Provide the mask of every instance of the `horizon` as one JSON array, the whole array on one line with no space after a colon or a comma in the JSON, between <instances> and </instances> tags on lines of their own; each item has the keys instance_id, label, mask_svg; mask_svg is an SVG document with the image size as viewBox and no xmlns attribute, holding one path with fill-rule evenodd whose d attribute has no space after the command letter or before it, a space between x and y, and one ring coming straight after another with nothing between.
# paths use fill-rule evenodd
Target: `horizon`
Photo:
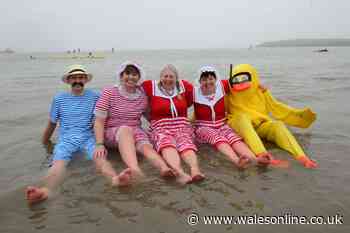
<instances>
[{"instance_id":1,"label":"horizon","mask_svg":"<svg viewBox=\"0 0 350 233\"><path fill-rule=\"evenodd\" d=\"M206 48L202 47L192 48L124 48L118 49L114 48L114 53L127 51L173 51L171 50L179 51L183 50L185 51L196 50L194 51L201 50L237 50L251 48L250 46L246 47L229 47L231 48L225 47L214 47ZM71 51L80 49L80 53L87 53L91 52L102 53L107 53L105 52L111 53L112 48L105 48L91 49L73 48L66 50L55 50L57 51L51 50L34 51L24 50L14 50L11 48L0 48L0 52L10 49L14 51L14 52L18 54L35 53L64 53L66 54L68 50L73 54L79 54L79 52L74 53ZM277 40L265 41L258 44L250 45L254 48L265 47L261 45L263 45L266 43L290 42L294 41L303 40L307 41L318 40L346 40L350 41L350 38L295 38L291 39ZM319 47L323 45L316 45L314 46L294 46L297 47ZM338 47L334 46L324 45L331 47ZM292 46L286 46L289 47L294 47ZM337 46L340 47L344 47L344 46ZM346 47L350 46L345 46Z\"/></svg>"},{"instance_id":2,"label":"horizon","mask_svg":"<svg viewBox=\"0 0 350 233\"><path fill-rule=\"evenodd\" d=\"M155 0L146 2L141 0L131 0L127 2L119 3L102 0L98 2L77 0L73 1L63 0L59 2L48 2L44 0L38 0L34 2L15 0L5 0L3 4L3 11L0 17L0 24L2 31L0 42L2 49L10 48L16 51L26 52L39 51L65 51L79 48L86 50L93 48L99 50L104 49L149 50L188 49L243 48L271 41L312 38L350 38L350 30L347 24L349 20L348 11L350 3L346 1L315 0L296 0L292 2L285 0L270 0L266 1L250 0L242 2L230 2L223 0L212 1L204 0L200 2L182 0L174 1ZM17 14L12 14L15 8Z\"/></svg>"}]
</instances>

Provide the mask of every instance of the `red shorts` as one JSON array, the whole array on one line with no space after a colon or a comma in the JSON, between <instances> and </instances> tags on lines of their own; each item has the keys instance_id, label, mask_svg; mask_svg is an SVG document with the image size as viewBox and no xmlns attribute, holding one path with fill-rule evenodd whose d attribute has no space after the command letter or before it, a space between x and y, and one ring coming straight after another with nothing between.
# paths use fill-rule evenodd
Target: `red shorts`
<instances>
[{"instance_id":1,"label":"red shorts","mask_svg":"<svg viewBox=\"0 0 350 233\"><path fill-rule=\"evenodd\" d=\"M172 129L168 129L160 127L156 127L158 128L152 130L151 135L151 139L155 148L157 152L159 152L164 148L168 147L172 147L174 148L180 153L184 151L189 150L197 151L197 148L193 141L194 136L194 132L192 127L189 124L188 126L184 126L180 128Z\"/></svg>"},{"instance_id":2,"label":"red shorts","mask_svg":"<svg viewBox=\"0 0 350 233\"><path fill-rule=\"evenodd\" d=\"M114 148L118 147L119 135L119 129L122 127L129 127L133 132L134 137L137 150L139 147L145 144L151 144L149 140L149 138L147 134L142 128L138 127L125 126L121 126L119 127L113 127L105 129L104 137L106 146L113 148Z\"/></svg>"},{"instance_id":3,"label":"red shorts","mask_svg":"<svg viewBox=\"0 0 350 233\"><path fill-rule=\"evenodd\" d=\"M234 130L227 125L226 124L218 128L206 126L200 126L196 128L195 132L197 141L201 143L207 143L216 146L221 143L227 143L231 145L239 141L242 141L242 138L237 134L236 134Z\"/></svg>"}]
</instances>

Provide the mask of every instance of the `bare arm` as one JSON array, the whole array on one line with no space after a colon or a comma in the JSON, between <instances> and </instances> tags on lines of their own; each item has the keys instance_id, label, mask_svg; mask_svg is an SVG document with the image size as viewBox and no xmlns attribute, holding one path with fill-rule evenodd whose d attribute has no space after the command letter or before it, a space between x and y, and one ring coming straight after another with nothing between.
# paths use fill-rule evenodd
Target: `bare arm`
<instances>
[{"instance_id":1,"label":"bare arm","mask_svg":"<svg viewBox=\"0 0 350 233\"><path fill-rule=\"evenodd\" d=\"M44 145L48 145L51 137L57 125L57 123L53 123L49 120L47 125L44 131L42 138L42 142Z\"/></svg>"},{"instance_id":2,"label":"bare arm","mask_svg":"<svg viewBox=\"0 0 350 233\"><path fill-rule=\"evenodd\" d=\"M105 158L107 154L107 151L105 147L104 146L104 130L105 118L97 117L96 118L94 124L94 134L95 132L96 145L94 153L94 159Z\"/></svg>"},{"instance_id":3,"label":"bare arm","mask_svg":"<svg viewBox=\"0 0 350 233\"><path fill-rule=\"evenodd\" d=\"M104 130L105 118L100 117L96 117L94 124L94 129L96 141L96 144L103 144L104 142Z\"/></svg>"}]
</instances>

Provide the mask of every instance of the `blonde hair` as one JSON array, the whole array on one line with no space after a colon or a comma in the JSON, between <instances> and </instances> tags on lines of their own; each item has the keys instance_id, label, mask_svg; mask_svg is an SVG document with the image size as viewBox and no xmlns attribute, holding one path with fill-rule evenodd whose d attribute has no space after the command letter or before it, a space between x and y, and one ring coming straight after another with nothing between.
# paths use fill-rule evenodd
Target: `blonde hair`
<instances>
[{"instance_id":1,"label":"blonde hair","mask_svg":"<svg viewBox=\"0 0 350 233\"><path fill-rule=\"evenodd\" d=\"M162 77L163 74L168 70L169 70L173 73L175 74L176 84L176 88L178 92L177 98L182 99L182 97L180 93L180 89L181 89L180 87L179 76L178 72L175 66L171 64L166 64L168 65L165 65L162 69L160 73L160 77ZM158 87L161 87L161 83L159 80L158 85Z\"/></svg>"}]
</instances>

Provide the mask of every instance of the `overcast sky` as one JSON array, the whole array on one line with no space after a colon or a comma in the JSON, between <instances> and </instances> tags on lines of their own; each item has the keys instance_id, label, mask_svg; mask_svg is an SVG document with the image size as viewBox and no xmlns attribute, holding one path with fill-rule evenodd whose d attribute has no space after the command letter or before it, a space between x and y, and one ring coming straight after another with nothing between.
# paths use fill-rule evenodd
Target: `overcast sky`
<instances>
[{"instance_id":1,"label":"overcast sky","mask_svg":"<svg viewBox=\"0 0 350 233\"><path fill-rule=\"evenodd\" d=\"M22 51L63 51L74 48L89 49L136 49L140 48L151 49L178 48L235 48L246 47L270 40L275 40L301 38L350 38L350 1L342 0L189 0L60 0L1 0L0 25L0 50L7 47Z\"/></svg>"}]
</instances>

